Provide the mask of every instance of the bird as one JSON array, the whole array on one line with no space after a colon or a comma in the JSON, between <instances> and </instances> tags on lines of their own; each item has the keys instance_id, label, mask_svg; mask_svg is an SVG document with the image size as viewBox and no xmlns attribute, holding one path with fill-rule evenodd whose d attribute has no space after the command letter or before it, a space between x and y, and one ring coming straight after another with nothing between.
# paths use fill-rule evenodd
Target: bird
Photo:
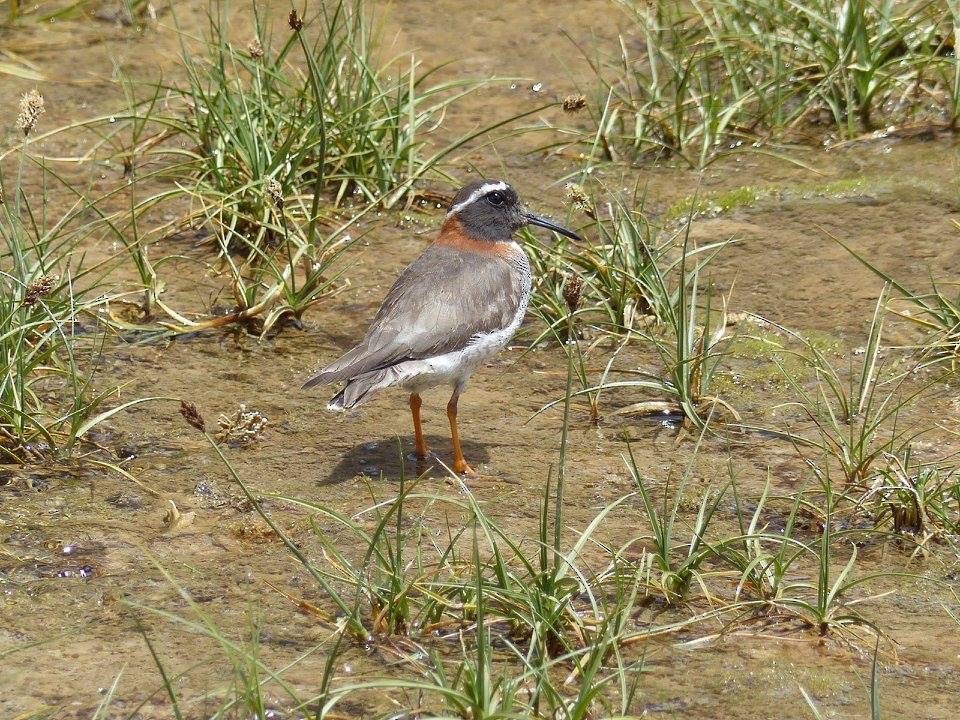
<instances>
[{"instance_id":1,"label":"bird","mask_svg":"<svg viewBox=\"0 0 960 720\"><path fill-rule=\"evenodd\" d=\"M414 428L416 458L423 461L429 456L421 426L421 393L430 388L447 385L453 389L447 409L453 453L452 469L459 474L476 475L462 453L457 419L458 401L473 371L507 344L521 324L531 297L532 277L528 256L513 235L527 225L539 226L581 242L580 235L526 209L511 186L502 180L481 180L463 186L455 196L434 241L397 277L361 341L340 357L314 374L303 385L303 389L340 382L346 382L326 407L333 411L343 411L363 404L383 389L397 386L409 392L409 405Z\"/></svg>"}]
</instances>

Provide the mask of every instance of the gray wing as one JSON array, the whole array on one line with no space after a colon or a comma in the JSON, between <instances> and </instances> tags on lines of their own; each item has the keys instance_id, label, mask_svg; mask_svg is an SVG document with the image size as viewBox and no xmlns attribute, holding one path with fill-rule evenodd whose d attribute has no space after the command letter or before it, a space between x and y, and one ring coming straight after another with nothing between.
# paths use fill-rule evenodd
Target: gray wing
<instances>
[{"instance_id":1,"label":"gray wing","mask_svg":"<svg viewBox=\"0 0 960 720\"><path fill-rule=\"evenodd\" d=\"M304 388L335 382L410 360L417 360L443 354L464 346L475 335L500 330L510 325L520 307L525 291L522 274L505 258L463 252L447 246L434 244L427 248L399 277L390 290L362 342L313 376L304 384Z\"/></svg>"}]
</instances>

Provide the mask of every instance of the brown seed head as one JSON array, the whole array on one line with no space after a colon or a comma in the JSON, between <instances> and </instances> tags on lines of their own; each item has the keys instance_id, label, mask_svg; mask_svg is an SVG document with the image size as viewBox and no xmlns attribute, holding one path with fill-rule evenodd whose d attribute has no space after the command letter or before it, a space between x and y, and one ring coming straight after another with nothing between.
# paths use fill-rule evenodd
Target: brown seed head
<instances>
[{"instance_id":1,"label":"brown seed head","mask_svg":"<svg viewBox=\"0 0 960 720\"><path fill-rule=\"evenodd\" d=\"M180 413L188 424L201 432L205 432L205 423L203 418L195 404L193 403L181 400Z\"/></svg>"},{"instance_id":2,"label":"brown seed head","mask_svg":"<svg viewBox=\"0 0 960 720\"><path fill-rule=\"evenodd\" d=\"M54 275L44 275L31 283L27 286L24 299L23 304L29 307L36 304L53 290L59 278Z\"/></svg>"},{"instance_id":3,"label":"brown seed head","mask_svg":"<svg viewBox=\"0 0 960 720\"><path fill-rule=\"evenodd\" d=\"M263 58L264 52L261 42L258 38L252 38L247 45L247 51L250 57L255 60L259 60Z\"/></svg>"},{"instance_id":4,"label":"brown seed head","mask_svg":"<svg viewBox=\"0 0 960 720\"><path fill-rule=\"evenodd\" d=\"M572 273L567 278L563 286L563 296L570 313L575 313L580 304L583 287L583 283L581 278L577 273Z\"/></svg>"},{"instance_id":5,"label":"brown seed head","mask_svg":"<svg viewBox=\"0 0 960 720\"><path fill-rule=\"evenodd\" d=\"M303 19L299 15L296 9L291 9L288 19L288 23L290 27L294 32L298 32L302 29L304 24Z\"/></svg>"},{"instance_id":6,"label":"brown seed head","mask_svg":"<svg viewBox=\"0 0 960 720\"><path fill-rule=\"evenodd\" d=\"M587 103L586 97L580 94L570 95L564 98L561 105L563 111L571 113L576 112L584 108Z\"/></svg>"},{"instance_id":7,"label":"brown seed head","mask_svg":"<svg viewBox=\"0 0 960 720\"><path fill-rule=\"evenodd\" d=\"M266 195L277 209L282 209L284 204L284 198L281 184L276 179L272 178L268 180L266 187Z\"/></svg>"},{"instance_id":8,"label":"brown seed head","mask_svg":"<svg viewBox=\"0 0 960 720\"><path fill-rule=\"evenodd\" d=\"M577 210L588 213L592 210L592 202L582 186L571 182L565 185L566 194L568 202Z\"/></svg>"},{"instance_id":9,"label":"brown seed head","mask_svg":"<svg viewBox=\"0 0 960 720\"><path fill-rule=\"evenodd\" d=\"M23 131L24 136L27 136L34 128L38 119L45 111L45 106L43 96L34 88L23 95L20 102L19 114L16 121L16 127Z\"/></svg>"}]
</instances>

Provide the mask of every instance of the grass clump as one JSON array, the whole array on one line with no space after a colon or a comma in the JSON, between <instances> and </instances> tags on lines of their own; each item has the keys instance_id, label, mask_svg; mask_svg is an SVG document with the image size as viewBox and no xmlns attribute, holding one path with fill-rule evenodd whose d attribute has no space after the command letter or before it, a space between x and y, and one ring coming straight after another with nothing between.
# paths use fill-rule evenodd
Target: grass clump
<instances>
[{"instance_id":1,"label":"grass clump","mask_svg":"<svg viewBox=\"0 0 960 720\"><path fill-rule=\"evenodd\" d=\"M960 532L960 477L956 468L948 466L940 462L922 463L914 460L912 447L908 446L899 456L888 456L886 466L878 469L871 487L866 494L865 501L873 507L875 522L880 526L891 524L895 533L909 534L915 536L920 546L933 539L955 536Z\"/></svg>"},{"instance_id":2,"label":"grass clump","mask_svg":"<svg viewBox=\"0 0 960 720\"><path fill-rule=\"evenodd\" d=\"M880 631L873 622L858 612L855 606L871 598L851 598L852 591L877 578L889 577L895 573L856 574L857 544L846 540L851 531L844 531L836 516L841 503L848 498L836 493L829 482L821 484L822 505L815 502L813 491L801 490L789 498L789 508L783 526L774 531L760 519L769 512L768 504L770 485L768 481L751 515L747 516L735 483L732 484L741 536L721 540L713 547L716 553L737 575L735 598L741 599L747 614L743 619L747 622L799 623L802 628L813 630L822 635L832 634L842 639L862 628L880 635ZM811 513L819 517L820 532L813 538L803 536L798 526L800 516ZM837 563L837 545L843 545L850 553L842 565Z\"/></svg>"},{"instance_id":3,"label":"grass clump","mask_svg":"<svg viewBox=\"0 0 960 720\"><path fill-rule=\"evenodd\" d=\"M720 242L697 247L685 242L685 231L658 227L644 211L644 196L637 188L630 197L613 196L601 207L578 186L570 185L571 202L591 219L590 227L596 231L597 241L580 243L563 237L549 247L541 246L529 233L525 238L535 277L531 307L547 327L533 344L551 336L561 337L572 317L576 317L580 331L594 329L619 337L655 326L672 326L678 320L678 310L683 292L680 277L683 272L699 273L726 243ZM571 312L564 294L568 279L575 276L581 281L576 312Z\"/></svg>"},{"instance_id":4,"label":"grass clump","mask_svg":"<svg viewBox=\"0 0 960 720\"><path fill-rule=\"evenodd\" d=\"M697 247L689 240L689 222L677 232L666 233L663 240L639 211L629 209L621 201L607 205L608 219L594 221L602 242L595 244L566 243L561 250L551 250L552 258L574 269L567 271L554 270L538 279L533 298L534 308L549 326L540 338L566 323L581 328L593 321L594 326L626 341L637 340L654 350L662 368L659 372L612 367L620 350L612 355L598 383L591 388L586 379L586 352L580 354L581 395L589 395L593 420L597 418L596 395L610 388L654 390L668 399L634 403L617 411L621 414L663 412L679 414L684 421L701 430L716 408L739 420L739 414L731 405L713 393L715 374L728 351L727 298L722 298L718 309L712 289L701 288L701 272L726 242ZM582 279L581 305L574 311L560 305L555 296L563 294L563 286L557 287L556 278L571 272ZM608 380L612 373L627 375L630 379ZM542 256L533 265L544 267ZM559 404L555 400L543 409Z\"/></svg>"},{"instance_id":5,"label":"grass clump","mask_svg":"<svg viewBox=\"0 0 960 720\"><path fill-rule=\"evenodd\" d=\"M661 508L657 508L647 484L641 476L631 450L628 466L629 471L638 489L645 517L652 530L650 559L651 566L660 571L660 576L649 584L660 589L667 603L675 603L687 597L693 584L698 584L704 591L704 595L710 596L704 577L703 565L715 555L715 551L705 540L706 531L726 492L726 486L716 493L707 488L702 496L688 543L676 542L674 532L689 476L687 472L673 492L673 501L665 491Z\"/></svg>"},{"instance_id":6,"label":"grass clump","mask_svg":"<svg viewBox=\"0 0 960 720\"><path fill-rule=\"evenodd\" d=\"M30 273L24 276L0 265L0 427L0 456L6 461L38 460L68 452L77 439L77 432L97 403L97 398L90 393L90 379L81 368L87 364L77 317L91 304L73 293L70 279L62 280L55 274ZM90 366L94 366L98 347L95 341L86 344L94 359ZM0 223L0 235L6 240L8 227Z\"/></svg>"},{"instance_id":7,"label":"grass clump","mask_svg":"<svg viewBox=\"0 0 960 720\"><path fill-rule=\"evenodd\" d=\"M634 152L655 157L679 157L694 167L702 167L723 154L755 148L757 142L821 128L836 137L848 137L893 123L924 121L956 128L959 88L958 64L951 47L957 8L947 1L898 3L891 0L817 0L800 4L789 0L707 0L686 5L661 0L651 3L617 0L631 24L629 36L621 39L621 55L614 64L597 70L604 86L605 107L598 124L603 148L625 147ZM634 56L632 37L642 41L643 52Z\"/></svg>"},{"instance_id":8,"label":"grass clump","mask_svg":"<svg viewBox=\"0 0 960 720\"><path fill-rule=\"evenodd\" d=\"M92 387L105 335L96 318L106 299L95 292L102 266L85 266L81 245L94 234L98 221L90 219L97 201L88 200L72 188L67 188L79 199L58 217L51 218L45 203L40 209L32 204L23 182L25 164L34 162L27 152L27 143L45 109L43 97L34 89L23 96L16 125L22 136L16 173L9 181L0 171L0 401L0 462L28 462L68 456L91 428L126 405L97 415L97 409L114 389L99 392ZM60 178L39 166L43 183Z\"/></svg>"},{"instance_id":9,"label":"grass clump","mask_svg":"<svg viewBox=\"0 0 960 720\"><path fill-rule=\"evenodd\" d=\"M212 14L201 54L183 50L182 60L188 83L167 88L171 99L184 108L183 114L163 119L191 148L185 157L199 193L225 199L223 224L246 223L256 228L273 202L262 190L271 179L289 201L305 201L306 222L315 222L322 191L331 191L335 204L354 197L391 206L405 196L415 182L433 169L438 158L423 155L423 133L436 126L462 83L426 86L432 71L420 72L414 58L380 59L376 35L364 6L356 0L341 0L321 4L313 15L303 16L292 10L283 32L275 32L258 10L250 41L240 48L228 40L229 27L224 17Z\"/></svg>"},{"instance_id":10,"label":"grass clump","mask_svg":"<svg viewBox=\"0 0 960 720\"><path fill-rule=\"evenodd\" d=\"M847 485L865 486L885 455L898 455L924 430L917 430L898 422L899 416L924 390L904 387L905 373L899 373L885 379L881 378L882 358L881 338L889 292L889 285L878 300L858 366L852 367L848 376L812 343L805 342L806 360L815 374L815 387L811 392L792 374L782 367L783 374L800 399L785 406L796 408L813 426L817 438L811 438L789 431L787 435L799 448L812 448L835 464ZM809 457L808 464L816 469L818 465ZM830 472L825 468L816 472Z\"/></svg>"}]
</instances>

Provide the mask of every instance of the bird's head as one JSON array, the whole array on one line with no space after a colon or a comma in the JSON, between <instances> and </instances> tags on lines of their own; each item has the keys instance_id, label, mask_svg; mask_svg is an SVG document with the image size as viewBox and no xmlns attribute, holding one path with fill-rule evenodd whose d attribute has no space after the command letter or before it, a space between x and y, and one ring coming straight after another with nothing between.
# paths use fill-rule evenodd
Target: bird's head
<instances>
[{"instance_id":1,"label":"bird's head","mask_svg":"<svg viewBox=\"0 0 960 720\"><path fill-rule=\"evenodd\" d=\"M493 241L509 241L515 232L528 225L536 225L577 240L582 240L576 233L530 211L521 203L515 190L505 182L497 180L476 181L463 187L456 195L447 216L458 220L463 231L474 239Z\"/></svg>"}]
</instances>

